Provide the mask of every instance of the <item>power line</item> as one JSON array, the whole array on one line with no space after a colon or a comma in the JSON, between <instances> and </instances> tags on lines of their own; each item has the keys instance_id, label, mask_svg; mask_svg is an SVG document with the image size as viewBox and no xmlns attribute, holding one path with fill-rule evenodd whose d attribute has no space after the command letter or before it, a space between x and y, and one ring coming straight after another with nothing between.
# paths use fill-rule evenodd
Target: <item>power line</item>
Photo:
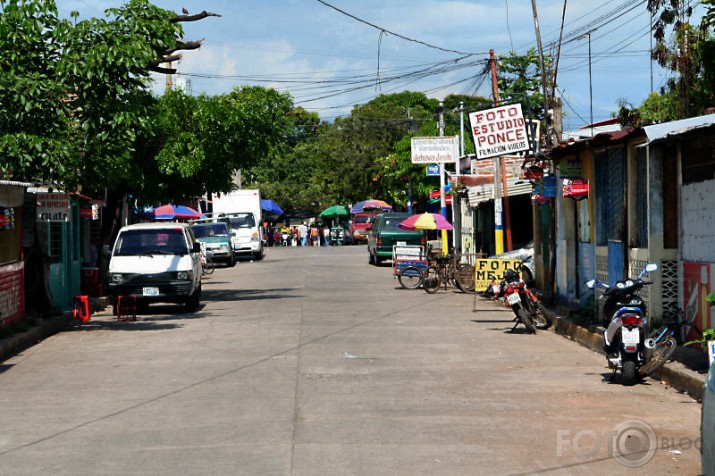
<instances>
[{"instance_id":1,"label":"power line","mask_svg":"<svg viewBox=\"0 0 715 476\"><path fill-rule=\"evenodd\" d=\"M448 49L426 43L422 41L411 38L405 36L391 31L387 29L374 24L347 12L332 5L323 0L315 0L330 8L335 10L344 15L378 30L378 31L387 33L407 41L417 43L430 48L446 52L450 52L458 54L471 56L476 55L484 55L489 54L484 52L464 52L456 50Z\"/></svg>"}]
</instances>

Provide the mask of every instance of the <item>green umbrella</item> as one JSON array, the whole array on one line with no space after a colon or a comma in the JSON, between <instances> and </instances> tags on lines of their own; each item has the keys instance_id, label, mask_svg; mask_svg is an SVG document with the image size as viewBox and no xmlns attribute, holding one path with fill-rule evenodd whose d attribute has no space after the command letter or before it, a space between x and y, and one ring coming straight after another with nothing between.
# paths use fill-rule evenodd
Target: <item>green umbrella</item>
<instances>
[{"instance_id":1,"label":"green umbrella","mask_svg":"<svg viewBox=\"0 0 715 476\"><path fill-rule=\"evenodd\" d=\"M319 214L320 218L329 219L333 219L342 217L346 217L350 215L349 209L345 206L335 205L328 208Z\"/></svg>"}]
</instances>

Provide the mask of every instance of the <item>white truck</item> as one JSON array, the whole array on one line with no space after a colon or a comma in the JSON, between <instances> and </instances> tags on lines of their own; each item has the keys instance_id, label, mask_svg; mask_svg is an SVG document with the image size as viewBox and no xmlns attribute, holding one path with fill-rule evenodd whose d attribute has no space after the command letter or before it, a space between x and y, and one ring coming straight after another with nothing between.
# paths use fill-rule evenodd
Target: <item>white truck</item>
<instances>
[{"instance_id":1,"label":"white truck","mask_svg":"<svg viewBox=\"0 0 715 476\"><path fill-rule=\"evenodd\" d=\"M263 231L260 189L240 189L228 193L212 194L213 218L227 223L231 232L235 255L241 255L251 254L257 260L264 258Z\"/></svg>"}]
</instances>

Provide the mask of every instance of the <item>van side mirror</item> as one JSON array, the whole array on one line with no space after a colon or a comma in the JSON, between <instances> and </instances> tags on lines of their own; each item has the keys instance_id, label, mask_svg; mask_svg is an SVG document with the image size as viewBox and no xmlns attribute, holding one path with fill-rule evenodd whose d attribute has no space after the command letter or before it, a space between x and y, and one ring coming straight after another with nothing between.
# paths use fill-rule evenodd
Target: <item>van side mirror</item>
<instances>
[{"instance_id":1,"label":"van side mirror","mask_svg":"<svg viewBox=\"0 0 715 476\"><path fill-rule=\"evenodd\" d=\"M194 242L192 248L192 253L200 253L201 251L201 244L198 242Z\"/></svg>"}]
</instances>

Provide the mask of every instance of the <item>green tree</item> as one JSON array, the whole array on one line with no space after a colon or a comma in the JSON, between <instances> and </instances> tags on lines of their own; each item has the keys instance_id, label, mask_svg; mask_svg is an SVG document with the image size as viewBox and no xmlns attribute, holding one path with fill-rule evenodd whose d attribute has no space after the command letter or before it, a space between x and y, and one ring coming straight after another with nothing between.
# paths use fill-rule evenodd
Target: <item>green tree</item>
<instances>
[{"instance_id":1,"label":"green tree","mask_svg":"<svg viewBox=\"0 0 715 476\"><path fill-rule=\"evenodd\" d=\"M653 33L656 44L650 56L673 74L659 94L667 104L674 101L667 96L675 96L677 115L674 119L684 118L702 114L705 108L711 107L715 92L715 41L712 36L713 21L715 17L715 3L711 0L703 1L706 12L699 27L689 24L692 13L691 3L681 0L649 0L647 8L655 18ZM672 30L672 35L668 35L668 30Z\"/></svg>"},{"instance_id":2,"label":"green tree","mask_svg":"<svg viewBox=\"0 0 715 476\"><path fill-rule=\"evenodd\" d=\"M500 55L498 58L497 79L500 101L520 101L524 106L524 114L530 113L534 119L543 119L544 115L543 107L542 78L539 66L539 58L535 48L530 48L525 55L519 55L513 51L506 55ZM547 56L545 60L547 71L550 66L550 60Z\"/></svg>"}]
</instances>

